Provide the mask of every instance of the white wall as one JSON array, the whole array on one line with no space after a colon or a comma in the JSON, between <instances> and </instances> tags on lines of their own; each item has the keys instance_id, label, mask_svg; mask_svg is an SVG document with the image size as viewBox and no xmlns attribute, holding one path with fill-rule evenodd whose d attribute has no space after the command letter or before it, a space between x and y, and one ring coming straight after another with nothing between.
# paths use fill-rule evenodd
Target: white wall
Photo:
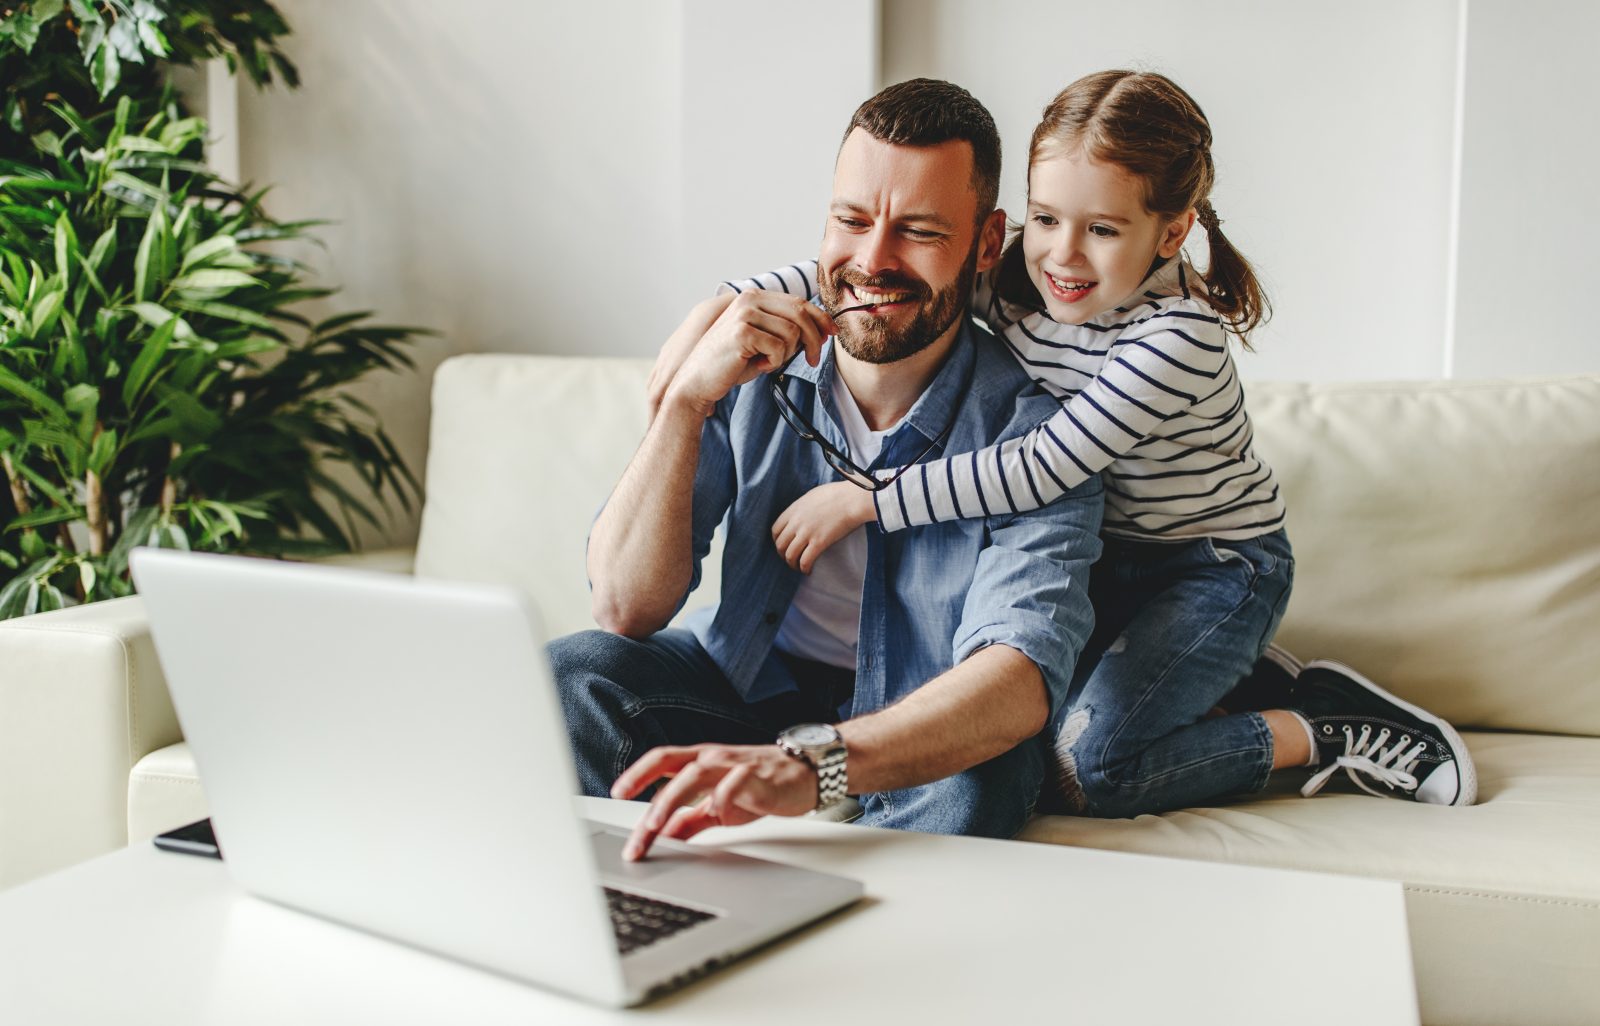
<instances>
[{"instance_id":1,"label":"white wall","mask_svg":"<svg viewBox=\"0 0 1600 1026\"><path fill-rule=\"evenodd\" d=\"M683 173L682 229L662 258L679 269L678 291L666 312L674 324L687 300L701 297L709 284L734 275L748 275L817 255L831 186L834 157L844 128L857 106L878 89L879 44L876 4L858 0L812 0L802 7L751 4L742 0L684 0L683 13L681 150ZM635 336L619 341L618 352L648 353L658 338Z\"/></svg>"},{"instance_id":2,"label":"white wall","mask_svg":"<svg viewBox=\"0 0 1600 1026\"><path fill-rule=\"evenodd\" d=\"M1600 156L1600 73L1595 60L1600 41L1600 6L1563 0L1522 0L1518 3L1472 0L1467 14L1464 77L1459 266L1455 303L1453 376L1466 378L1600 371L1600 336L1580 311L1600 275L1600 246L1591 234L1600 222L1600 198L1594 168Z\"/></svg>"},{"instance_id":3,"label":"white wall","mask_svg":"<svg viewBox=\"0 0 1600 1026\"><path fill-rule=\"evenodd\" d=\"M322 309L375 309L385 322L428 326L441 336L419 348L422 374L374 381L365 390L419 475L424 464L430 370L448 354L472 351L651 354L689 307L724 277L815 254L839 132L856 104L876 87L877 7L848 0L813 2L798 26L789 12L720 0L590 0L582 4L489 0L447 5L424 0L355 3L277 0L294 32L285 45L303 76L299 91L238 89L240 163L245 178L275 185L268 207L279 218L324 217L336 222L317 232L328 246L300 254L343 293ZM414 537L415 523L403 517L386 535L401 543ZM843 69L819 77L818 65Z\"/></svg>"}]
</instances>

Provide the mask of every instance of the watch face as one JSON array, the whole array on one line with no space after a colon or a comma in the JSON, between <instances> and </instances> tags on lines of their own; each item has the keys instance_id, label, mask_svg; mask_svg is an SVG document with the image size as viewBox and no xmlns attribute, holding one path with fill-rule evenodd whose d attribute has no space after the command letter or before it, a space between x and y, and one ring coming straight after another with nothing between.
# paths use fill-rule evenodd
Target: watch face
<instances>
[{"instance_id":1,"label":"watch face","mask_svg":"<svg viewBox=\"0 0 1600 1026\"><path fill-rule=\"evenodd\" d=\"M819 724L806 724L794 727L787 731L786 735L790 742L803 747L824 746L834 743L839 737L838 732L831 726Z\"/></svg>"}]
</instances>

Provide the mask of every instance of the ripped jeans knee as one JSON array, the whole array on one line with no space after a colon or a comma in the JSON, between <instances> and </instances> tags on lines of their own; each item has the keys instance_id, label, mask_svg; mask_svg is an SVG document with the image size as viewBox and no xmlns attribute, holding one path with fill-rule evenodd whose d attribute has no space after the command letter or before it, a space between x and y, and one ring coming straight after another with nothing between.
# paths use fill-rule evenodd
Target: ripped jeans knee
<instances>
[{"instance_id":1,"label":"ripped jeans knee","mask_svg":"<svg viewBox=\"0 0 1600 1026\"><path fill-rule=\"evenodd\" d=\"M1057 790L1056 796L1069 813L1086 814L1089 809L1087 796L1083 787L1079 764L1080 744L1091 723L1092 713L1087 707L1069 710L1052 731L1051 744L1053 774Z\"/></svg>"},{"instance_id":2,"label":"ripped jeans knee","mask_svg":"<svg viewBox=\"0 0 1600 1026\"><path fill-rule=\"evenodd\" d=\"M1084 705L1067 711L1054 730L1051 746L1057 797L1067 813L1101 818L1125 818L1156 810L1145 807L1149 800L1144 783L1127 778L1138 759L1124 760L1119 764L1105 730L1115 725L1098 722L1094 708Z\"/></svg>"}]
</instances>

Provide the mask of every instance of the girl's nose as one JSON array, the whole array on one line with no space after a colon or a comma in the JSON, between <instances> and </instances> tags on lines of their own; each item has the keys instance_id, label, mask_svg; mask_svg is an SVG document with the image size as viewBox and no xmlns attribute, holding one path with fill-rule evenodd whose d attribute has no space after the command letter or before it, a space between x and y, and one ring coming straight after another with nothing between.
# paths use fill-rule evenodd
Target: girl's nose
<instances>
[{"instance_id":1,"label":"girl's nose","mask_svg":"<svg viewBox=\"0 0 1600 1026\"><path fill-rule=\"evenodd\" d=\"M1060 267L1069 268L1077 265L1082 260L1082 250L1076 232L1069 230L1064 230L1059 232L1051 253L1052 258Z\"/></svg>"}]
</instances>

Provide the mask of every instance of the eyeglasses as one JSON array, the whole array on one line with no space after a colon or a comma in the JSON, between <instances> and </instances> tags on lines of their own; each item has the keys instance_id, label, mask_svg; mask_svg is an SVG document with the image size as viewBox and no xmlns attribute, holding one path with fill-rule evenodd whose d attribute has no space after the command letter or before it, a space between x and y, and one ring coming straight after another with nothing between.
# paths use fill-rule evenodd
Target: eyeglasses
<instances>
[{"instance_id":1,"label":"eyeglasses","mask_svg":"<svg viewBox=\"0 0 1600 1026\"><path fill-rule=\"evenodd\" d=\"M787 394L786 387L790 377L786 369L771 376L770 387L775 403L788 426L804 441L814 442L820 449L825 461L847 481L869 491L876 492L887 488L923 459L948 436L953 427L953 419L936 438L915 457L888 478L880 478L857 464L824 437Z\"/></svg>"}]
</instances>

